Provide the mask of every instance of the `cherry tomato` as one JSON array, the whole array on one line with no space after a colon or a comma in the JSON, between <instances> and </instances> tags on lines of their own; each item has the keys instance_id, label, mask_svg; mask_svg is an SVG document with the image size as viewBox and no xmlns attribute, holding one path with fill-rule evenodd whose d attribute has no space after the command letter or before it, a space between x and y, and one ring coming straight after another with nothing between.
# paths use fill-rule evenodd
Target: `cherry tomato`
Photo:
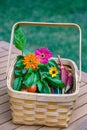
<instances>
[{"instance_id":1,"label":"cherry tomato","mask_svg":"<svg viewBox=\"0 0 87 130\"><path fill-rule=\"evenodd\" d=\"M37 88L37 87L38 86L34 85L27 88L28 93L29 92L34 92L32 93L36 92Z\"/></svg>"}]
</instances>

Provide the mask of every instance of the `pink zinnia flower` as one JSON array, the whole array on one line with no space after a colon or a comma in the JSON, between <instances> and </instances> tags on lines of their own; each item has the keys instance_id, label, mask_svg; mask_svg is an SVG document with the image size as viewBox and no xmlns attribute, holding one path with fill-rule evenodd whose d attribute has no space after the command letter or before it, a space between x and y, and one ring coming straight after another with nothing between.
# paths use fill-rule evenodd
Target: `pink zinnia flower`
<instances>
[{"instance_id":1,"label":"pink zinnia flower","mask_svg":"<svg viewBox=\"0 0 87 130\"><path fill-rule=\"evenodd\" d=\"M40 62L46 64L48 62L49 58L53 57L52 56L52 54L50 50L47 49L49 48L42 47L40 48L38 48L35 53L38 57L40 60Z\"/></svg>"}]
</instances>

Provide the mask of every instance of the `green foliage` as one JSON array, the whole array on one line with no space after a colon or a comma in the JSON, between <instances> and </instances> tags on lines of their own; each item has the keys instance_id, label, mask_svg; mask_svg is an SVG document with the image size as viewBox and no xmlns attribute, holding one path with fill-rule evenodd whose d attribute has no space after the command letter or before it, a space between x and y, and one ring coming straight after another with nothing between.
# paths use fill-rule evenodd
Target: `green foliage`
<instances>
[{"instance_id":1,"label":"green foliage","mask_svg":"<svg viewBox=\"0 0 87 130\"><path fill-rule=\"evenodd\" d=\"M37 83L38 89L40 93L46 93L50 94L51 92L50 88L47 82L44 80L40 81L40 79Z\"/></svg>"},{"instance_id":2,"label":"green foliage","mask_svg":"<svg viewBox=\"0 0 87 130\"><path fill-rule=\"evenodd\" d=\"M50 68L52 66L57 68L58 69L59 69L58 66L58 64L52 59L48 61L48 64Z\"/></svg>"},{"instance_id":3,"label":"green foliage","mask_svg":"<svg viewBox=\"0 0 87 130\"><path fill-rule=\"evenodd\" d=\"M19 91L21 90L22 86L22 77L19 77L14 79L13 89Z\"/></svg>"},{"instance_id":4,"label":"green foliage","mask_svg":"<svg viewBox=\"0 0 87 130\"><path fill-rule=\"evenodd\" d=\"M45 76L45 78L48 82L49 83L54 87L57 88L64 88L65 86L65 84L59 79L55 77L53 79L50 75L46 75L48 76Z\"/></svg>"},{"instance_id":5,"label":"green foliage","mask_svg":"<svg viewBox=\"0 0 87 130\"><path fill-rule=\"evenodd\" d=\"M19 56L18 55L17 60L15 64L15 67L22 68L24 67L24 65L22 61L24 57L23 56Z\"/></svg>"},{"instance_id":6,"label":"green foliage","mask_svg":"<svg viewBox=\"0 0 87 130\"><path fill-rule=\"evenodd\" d=\"M21 70L19 70L15 69L14 72L15 75L17 76L21 76L22 74Z\"/></svg>"},{"instance_id":7,"label":"green foliage","mask_svg":"<svg viewBox=\"0 0 87 130\"><path fill-rule=\"evenodd\" d=\"M17 49L18 47L18 49L23 51L24 47L25 49L26 43L26 38L21 27L18 26L15 30L14 33L14 42Z\"/></svg>"},{"instance_id":8,"label":"green foliage","mask_svg":"<svg viewBox=\"0 0 87 130\"><path fill-rule=\"evenodd\" d=\"M48 84L48 81L47 83L44 79L42 82L43 83L43 87L41 93L46 93L50 94L51 92L51 90Z\"/></svg>"},{"instance_id":9,"label":"green foliage","mask_svg":"<svg viewBox=\"0 0 87 130\"><path fill-rule=\"evenodd\" d=\"M22 74L26 74L27 70L28 69L24 68L22 70Z\"/></svg>"},{"instance_id":10,"label":"green foliage","mask_svg":"<svg viewBox=\"0 0 87 130\"><path fill-rule=\"evenodd\" d=\"M32 86L33 85L37 83L38 79L38 77L36 73L32 72L33 73L27 73L24 78L23 83L26 87Z\"/></svg>"},{"instance_id":11,"label":"green foliage","mask_svg":"<svg viewBox=\"0 0 87 130\"><path fill-rule=\"evenodd\" d=\"M29 73L25 75L24 79L23 84L28 87L33 85L34 75L34 73Z\"/></svg>"},{"instance_id":12,"label":"green foliage","mask_svg":"<svg viewBox=\"0 0 87 130\"><path fill-rule=\"evenodd\" d=\"M41 81L39 79L37 83L37 84L39 92L42 92L43 85Z\"/></svg>"}]
</instances>

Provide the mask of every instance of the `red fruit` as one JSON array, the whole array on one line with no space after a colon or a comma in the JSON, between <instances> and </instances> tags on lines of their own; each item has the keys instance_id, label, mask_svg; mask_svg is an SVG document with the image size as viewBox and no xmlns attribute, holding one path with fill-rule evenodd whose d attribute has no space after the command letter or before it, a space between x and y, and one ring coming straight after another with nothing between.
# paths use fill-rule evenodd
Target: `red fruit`
<instances>
[{"instance_id":1,"label":"red fruit","mask_svg":"<svg viewBox=\"0 0 87 130\"><path fill-rule=\"evenodd\" d=\"M31 92L35 93L37 89L37 86L35 85L31 86L30 85L27 89L27 92Z\"/></svg>"}]
</instances>

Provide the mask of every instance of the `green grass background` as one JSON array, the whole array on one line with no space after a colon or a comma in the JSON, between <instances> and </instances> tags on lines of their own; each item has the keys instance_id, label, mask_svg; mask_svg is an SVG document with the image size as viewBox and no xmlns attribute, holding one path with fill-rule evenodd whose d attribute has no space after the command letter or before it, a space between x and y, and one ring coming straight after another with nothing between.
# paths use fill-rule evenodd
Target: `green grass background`
<instances>
[{"instance_id":1,"label":"green grass background","mask_svg":"<svg viewBox=\"0 0 87 130\"><path fill-rule=\"evenodd\" d=\"M80 25L82 30L82 70L86 72L87 72L87 0L72 0L74 1L68 0L0 0L0 40L3 40L9 42L10 40L10 38L12 26L15 22L22 21L44 22L59 22L65 23L63 22L70 23L68 22L76 23ZM80 64L78 62L78 47L79 37L78 32L76 29L68 28L58 28L32 27L28 27L30 28L25 28L25 33L27 37L28 48L32 50L34 50L39 47L41 46L45 46L49 48L53 53L54 56L56 56L60 53L61 57L69 58L73 60L78 64L76 65Z\"/></svg>"}]
</instances>

